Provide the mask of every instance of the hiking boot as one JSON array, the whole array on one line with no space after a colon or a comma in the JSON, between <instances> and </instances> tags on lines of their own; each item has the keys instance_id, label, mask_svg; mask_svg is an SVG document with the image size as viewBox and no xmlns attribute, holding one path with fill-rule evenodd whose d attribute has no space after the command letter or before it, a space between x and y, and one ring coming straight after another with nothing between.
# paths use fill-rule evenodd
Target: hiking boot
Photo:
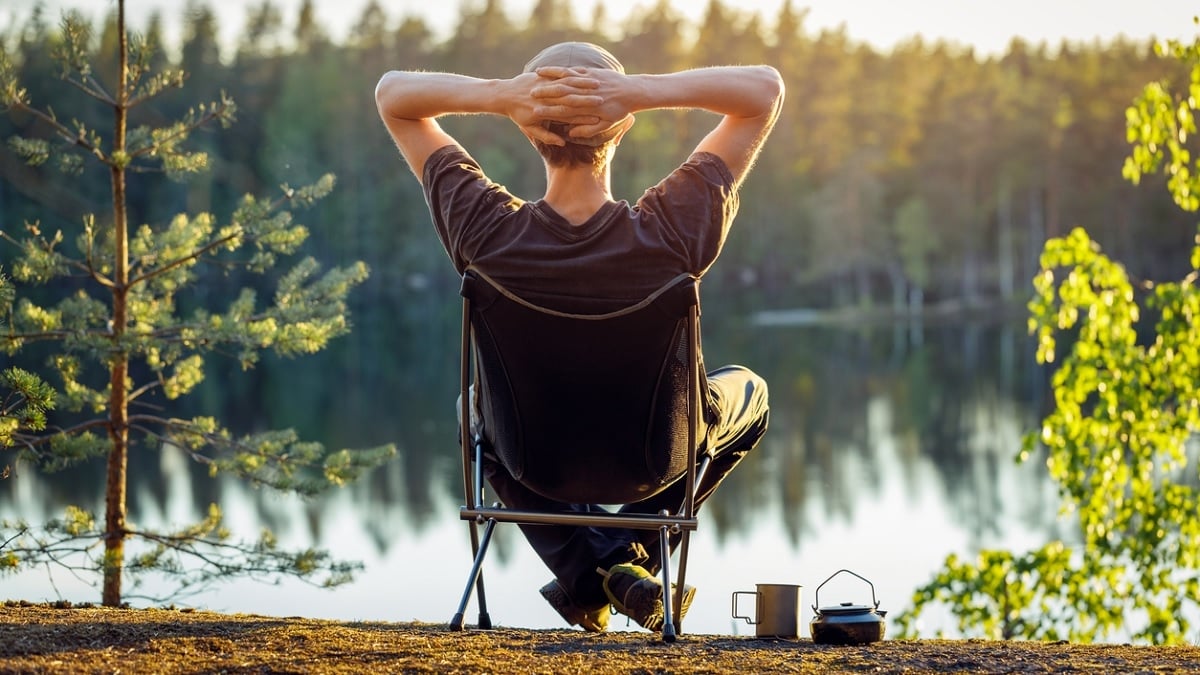
<instances>
[{"instance_id":1,"label":"hiking boot","mask_svg":"<svg viewBox=\"0 0 1200 675\"><path fill-rule=\"evenodd\" d=\"M592 610L586 610L577 606L569 596L561 584L555 579L541 588L540 593L555 610L571 625L577 625L589 632L604 632L607 628L610 612L607 604Z\"/></svg>"},{"instance_id":2,"label":"hiking boot","mask_svg":"<svg viewBox=\"0 0 1200 675\"><path fill-rule=\"evenodd\" d=\"M606 571L600 568L596 569L604 578L603 587L606 594L617 611L633 619L641 626L651 631L660 632L664 624L663 588L660 580L639 565L628 563L615 565ZM683 595L682 603L677 620L681 621L686 614L695 595L695 587L685 585Z\"/></svg>"}]
</instances>

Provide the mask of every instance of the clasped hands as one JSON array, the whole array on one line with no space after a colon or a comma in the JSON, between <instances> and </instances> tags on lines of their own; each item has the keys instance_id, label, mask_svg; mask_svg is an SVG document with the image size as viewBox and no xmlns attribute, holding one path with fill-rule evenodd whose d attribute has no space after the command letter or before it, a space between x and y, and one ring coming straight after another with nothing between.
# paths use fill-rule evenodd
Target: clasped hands
<instances>
[{"instance_id":1,"label":"clasped hands","mask_svg":"<svg viewBox=\"0 0 1200 675\"><path fill-rule=\"evenodd\" d=\"M605 69L546 66L512 79L518 93L508 115L531 139L555 146L565 145L565 139L547 127L546 122L569 125L569 137L583 139L613 131L616 127L633 125L632 113L620 100L621 85L627 76L615 71Z\"/></svg>"}]
</instances>

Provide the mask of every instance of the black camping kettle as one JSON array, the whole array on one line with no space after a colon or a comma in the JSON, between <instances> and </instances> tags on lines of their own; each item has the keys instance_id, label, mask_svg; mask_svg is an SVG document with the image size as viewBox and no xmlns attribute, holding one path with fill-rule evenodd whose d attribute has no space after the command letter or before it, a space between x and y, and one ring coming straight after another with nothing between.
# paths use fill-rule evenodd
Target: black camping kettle
<instances>
[{"instance_id":1,"label":"black camping kettle","mask_svg":"<svg viewBox=\"0 0 1200 675\"><path fill-rule=\"evenodd\" d=\"M859 578L870 586L872 595L872 606L854 604L847 602L837 605L818 608L817 604L813 604L814 617L810 623L810 631L813 642L821 644L852 645L868 643L882 640L884 636L886 611L877 610L879 603L875 598L874 588L870 581L849 570L844 569L836 572L819 585L814 593L814 603L819 603L819 592L821 587L839 574L845 572Z\"/></svg>"}]
</instances>

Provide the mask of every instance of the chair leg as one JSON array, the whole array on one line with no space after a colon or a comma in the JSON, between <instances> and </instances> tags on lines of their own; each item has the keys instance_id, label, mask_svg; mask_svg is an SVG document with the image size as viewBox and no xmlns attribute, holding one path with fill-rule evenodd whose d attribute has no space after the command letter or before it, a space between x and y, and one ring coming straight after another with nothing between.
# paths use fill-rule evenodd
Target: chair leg
<instances>
[{"instance_id":1,"label":"chair leg","mask_svg":"<svg viewBox=\"0 0 1200 675\"><path fill-rule=\"evenodd\" d=\"M669 533L669 526L663 525L660 530L661 577L662 575L664 620L662 630L662 637L664 642L671 643L675 641L677 636L676 625L673 619L673 606L671 587Z\"/></svg>"},{"instance_id":2,"label":"chair leg","mask_svg":"<svg viewBox=\"0 0 1200 675\"><path fill-rule=\"evenodd\" d=\"M487 603L482 573L477 575L476 584L476 589L479 608L478 613L477 628L484 630L491 630L493 627L487 607ZM485 531L485 540L490 540L492 530L497 523L490 520Z\"/></svg>"},{"instance_id":3,"label":"chair leg","mask_svg":"<svg viewBox=\"0 0 1200 675\"><path fill-rule=\"evenodd\" d=\"M463 631L465 612L473 587L477 590L479 602L479 628L488 630L492 627L487 608L481 569L496 522L495 520L488 520L481 542L479 537L477 524L473 521L469 521L472 546L475 553L473 564L457 610L450 622L449 628L453 631Z\"/></svg>"},{"instance_id":4,"label":"chair leg","mask_svg":"<svg viewBox=\"0 0 1200 675\"><path fill-rule=\"evenodd\" d=\"M675 631L677 635L682 634L682 604L685 591L685 580L687 568L688 552L690 540L690 531L684 530L681 535L678 573L676 582L677 588L674 597L674 601Z\"/></svg>"}]
</instances>

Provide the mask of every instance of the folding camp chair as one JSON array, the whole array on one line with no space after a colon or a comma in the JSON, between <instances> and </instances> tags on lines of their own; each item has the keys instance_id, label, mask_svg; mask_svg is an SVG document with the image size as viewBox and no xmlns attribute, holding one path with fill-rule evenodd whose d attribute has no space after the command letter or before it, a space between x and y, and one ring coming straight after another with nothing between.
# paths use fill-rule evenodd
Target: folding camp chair
<instances>
[{"instance_id":1,"label":"folding camp chair","mask_svg":"<svg viewBox=\"0 0 1200 675\"><path fill-rule=\"evenodd\" d=\"M701 392L705 390L699 335L699 279L682 274L636 304L600 314L575 314L548 309L518 297L473 267L464 274L461 292L463 301L460 431L465 501L459 516L469 522L474 561L457 610L450 623L451 630L462 630L465 611L474 586L478 598L479 628L490 628L481 569L496 522L659 530L662 586L666 596L672 590L670 535L679 541L679 569L672 601L664 598L663 640L672 643L680 632L689 536L696 529L695 494L711 458L706 452L697 465L699 440L702 436ZM525 486L553 500L573 504L630 504L651 497L681 479L685 495L677 512L640 513L594 512L543 512L509 509L498 503L485 507L483 469L485 449ZM471 428L472 384L484 425L483 434L473 438Z\"/></svg>"}]
</instances>

